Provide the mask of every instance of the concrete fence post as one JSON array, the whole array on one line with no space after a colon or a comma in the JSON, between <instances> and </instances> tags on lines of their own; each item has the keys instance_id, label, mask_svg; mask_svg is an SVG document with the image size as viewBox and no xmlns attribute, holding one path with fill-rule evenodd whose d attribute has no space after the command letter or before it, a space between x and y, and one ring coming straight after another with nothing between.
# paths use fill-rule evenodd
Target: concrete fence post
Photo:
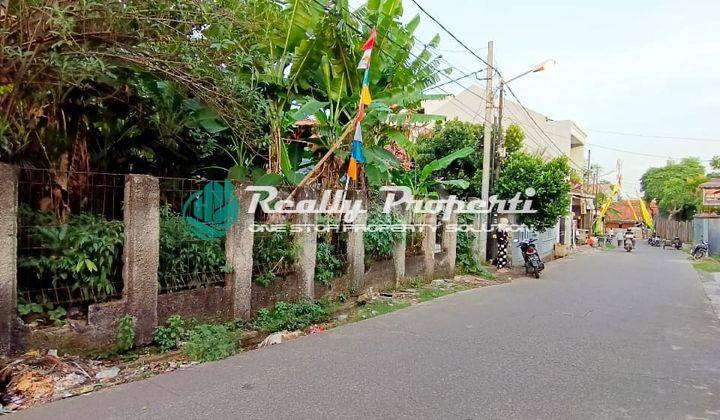
<instances>
[{"instance_id":1,"label":"concrete fence post","mask_svg":"<svg viewBox=\"0 0 720 420\"><path fill-rule=\"evenodd\" d=\"M442 248L446 251L447 255L446 257L448 274L450 277L454 277L456 269L457 249L457 238L458 216L457 212L452 212L444 230L442 240Z\"/></svg>"},{"instance_id":2,"label":"concrete fence post","mask_svg":"<svg viewBox=\"0 0 720 420\"><path fill-rule=\"evenodd\" d=\"M359 292L363 288L364 284L365 264L364 260L365 256L364 251L364 233L362 229L367 223L367 212L358 215L353 223L353 229L348 232L347 247L348 272L351 277L351 282L352 288ZM354 199L363 198L358 196L358 192L354 192L352 196ZM367 210L367 201L365 200L364 210Z\"/></svg>"},{"instance_id":3,"label":"concrete fence post","mask_svg":"<svg viewBox=\"0 0 720 420\"><path fill-rule=\"evenodd\" d=\"M303 225L301 231L295 233L294 238L296 245L299 246L300 251L296 265L297 273L301 281L301 294L306 298L314 301L314 282L316 266L317 236L317 232L313 228L317 219L316 214L301 213L296 216L296 223ZM309 190L302 190L298 195L297 200L308 199L313 199L317 196Z\"/></svg>"},{"instance_id":4,"label":"concrete fence post","mask_svg":"<svg viewBox=\"0 0 720 420\"><path fill-rule=\"evenodd\" d=\"M406 245L407 233L404 228L400 235L400 239L394 243L392 256L394 265L395 283L396 287L399 287L402 280L405 276L406 270ZM409 216L408 211L402 210L403 209L395 211L395 213L401 223L404 225L408 224Z\"/></svg>"},{"instance_id":5,"label":"concrete fence post","mask_svg":"<svg viewBox=\"0 0 720 420\"><path fill-rule=\"evenodd\" d=\"M227 275L226 288L230 289L232 309L231 313L234 319L250 320L251 310L254 233L252 229L255 214L247 212L251 195L245 191L245 185L235 184L234 191L239 203L239 208L237 218L233 226L228 233L226 239L226 262L233 271Z\"/></svg>"},{"instance_id":6,"label":"concrete fence post","mask_svg":"<svg viewBox=\"0 0 720 420\"><path fill-rule=\"evenodd\" d=\"M124 196L124 227L125 239L123 261L123 276L124 286L123 293L128 313L135 319L135 339L137 346L152 342L155 329L158 323L158 283L160 219L159 210L159 180L153 176L126 174Z\"/></svg>"},{"instance_id":7,"label":"concrete fence post","mask_svg":"<svg viewBox=\"0 0 720 420\"><path fill-rule=\"evenodd\" d=\"M18 168L5 164L0 164L0 354L11 352L13 341L13 328L17 317L16 313L17 303L17 234L18 200Z\"/></svg>"},{"instance_id":8,"label":"concrete fence post","mask_svg":"<svg viewBox=\"0 0 720 420\"><path fill-rule=\"evenodd\" d=\"M425 275L427 279L432 279L434 275L435 267L436 230L437 228L437 214L433 213L425 213L422 219L424 227L423 230L424 234L422 244L424 259Z\"/></svg>"}]
</instances>

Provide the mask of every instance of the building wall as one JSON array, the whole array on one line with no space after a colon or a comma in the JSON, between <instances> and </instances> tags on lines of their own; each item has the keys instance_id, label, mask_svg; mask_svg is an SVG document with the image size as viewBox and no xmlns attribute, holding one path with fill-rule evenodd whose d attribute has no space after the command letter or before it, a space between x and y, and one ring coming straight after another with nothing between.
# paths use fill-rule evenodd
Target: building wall
<instances>
[{"instance_id":1,"label":"building wall","mask_svg":"<svg viewBox=\"0 0 720 420\"><path fill-rule=\"evenodd\" d=\"M584 144L586 135L575 123L569 120L552 120L544 115L530 109L526 111L518 104L506 98L503 113L502 126L506 127L512 124L517 124L522 128L526 136L523 147L529 153L539 153L549 158L565 155L570 158L572 167L576 170L581 170L584 166ZM455 97L436 101L426 101L424 105L426 113L442 115L449 119L457 118L462 121L483 124L485 112L486 99L485 90L477 86L472 86L467 90L459 93Z\"/></svg>"}]
</instances>

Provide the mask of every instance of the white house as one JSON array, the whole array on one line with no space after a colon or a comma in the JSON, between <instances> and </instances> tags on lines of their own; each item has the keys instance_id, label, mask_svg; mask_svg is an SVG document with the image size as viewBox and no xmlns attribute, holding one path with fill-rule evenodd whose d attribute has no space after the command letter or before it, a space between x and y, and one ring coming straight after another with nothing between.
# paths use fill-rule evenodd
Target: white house
<instances>
[{"instance_id":1,"label":"white house","mask_svg":"<svg viewBox=\"0 0 720 420\"><path fill-rule=\"evenodd\" d=\"M586 135L578 125L570 120L554 120L538 112L525 108L505 97L501 126L505 128L512 124L520 125L526 136L523 147L527 152L538 153L545 157L550 158L565 155L569 157L571 167L581 173L585 165L585 146ZM473 86L456 95L440 100L427 101L424 105L426 114L442 115L449 119L457 118L462 121L483 124L484 120L486 100L485 90L477 86ZM568 216L560 219L555 227L544 232L526 232L520 236L530 235L538 237L538 248L544 256L552 252L554 243L572 244L573 215L570 208ZM513 260L517 263L520 257L515 249ZM497 94L494 101L497 107Z\"/></svg>"}]
</instances>

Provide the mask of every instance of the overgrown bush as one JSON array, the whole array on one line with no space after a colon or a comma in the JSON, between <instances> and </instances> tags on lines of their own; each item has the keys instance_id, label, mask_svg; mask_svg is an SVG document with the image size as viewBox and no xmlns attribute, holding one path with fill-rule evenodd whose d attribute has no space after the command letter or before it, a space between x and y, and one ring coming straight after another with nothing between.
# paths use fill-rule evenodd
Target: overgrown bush
<instances>
[{"instance_id":1,"label":"overgrown bush","mask_svg":"<svg viewBox=\"0 0 720 420\"><path fill-rule=\"evenodd\" d=\"M338 256L334 245L323 242L318 242L317 247L316 254L315 281L324 285L330 283L331 280L343 274L343 262Z\"/></svg>"},{"instance_id":2,"label":"overgrown bush","mask_svg":"<svg viewBox=\"0 0 720 420\"><path fill-rule=\"evenodd\" d=\"M236 353L238 349L238 341L237 332L230 330L226 325L214 325L205 324L197 326L188 332L187 342L182 346L182 352L192 360L204 362L221 360L230 356Z\"/></svg>"},{"instance_id":3,"label":"overgrown bush","mask_svg":"<svg viewBox=\"0 0 720 420\"><path fill-rule=\"evenodd\" d=\"M274 332L286 330L295 330L307 328L311 325L325 321L329 318L330 312L327 304L322 302L313 302L308 300L304 300L297 303L277 302L274 308L271 310L264 308L258 311L253 319L252 324L253 328L263 331L270 332Z\"/></svg>"},{"instance_id":4,"label":"overgrown bush","mask_svg":"<svg viewBox=\"0 0 720 420\"><path fill-rule=\"evenodd\" d=\"M558 218L567 214L570 204L570 186L569 179L571 172L567 156L558 157L546 162L541 156L518 152L510 156L502 169L501 174L495 185L495 193L502 199L510 199L519 193L521 200L531 199L534 213L520 214L520 222L526 224L535 230L542 231L551 227L557 223ZM533 189L536 194L530 197L526 194L529 189Z\"/></svg>"},{"instance_id":5,"label":"overgrown bush","mask_svg":"<svg viewBox=\"0 0 720 420\"><path fill-rule=\"evenodd\" d=\"M159 287L166 289L172 289L186 286L185 278L201 275L219 275L228 271L226 264L224 244L220 239L208 240L200 239L191 232L186 224L178 214L174 213L169 205L163 205L160 211L160 262L158 270Z\"/></svg>"},{"instance_id":6,"label":"overgrown bush","mask_svg":"<svg viewBox=\"0 0 720 420\"><path fill-rule=\"evenodd\" d=\"M37 302L27 301L22 297L18 298L17 310L18 314L27 322L37 320L41 320L45 323L48 323L57 326L64 325L67 312L63 306L54 304L46 299L43 299Z\"/></svg>"},{"instance_id":7,"label":"overgrown bush","mask_svg":"<svg viewBox=\"0 0 720 420\"><path fill-rule=\"evenodd\" d=\"M394 230L392 226L402 224L402 220L396 215L392 213L383 213L382 208L376 205L371 205L368 210L367 231L365 231L363 238L366 264L371 264L372 262L390 258L392 255L394 244L398 241L402 240L402 232Z\"/></svg>"},{"instance_id":8,"label":"overgrown bush","mask_svg":"<svg viewBox=\"0 0 720 420\"><path fill-rule=\"evenodd\" d=\"M295 241L292 233L289 228L282 231L274 232L270 232L260 235L256 235L253 250L253 275L254 281L263 286L267 286L280 275L287 270L291 265L297 261L300 249L298 245Z\"/></svg>"},{"instance_id":9,"label":"overgrown bush","mask_svg":"<svg viewBox=\"0 0 720 420\"><path fill-rule=\"evenodd\" d=\"M494 275L473 256L472 249L472 243L474 239L472 234L463 229L458 229L457 236L457 241L456 266L461 273L475 275L490 280L494 279ZM472 224L475 216L470 214L462 214L459 218L458 225L468 225Z\"/></svg>"},{"instance_id":10,"label":"overgrown bush","mask_svg":"<svg viewBox=\"0 0 720 420\"><path fill-rule=\"evenodd\" d=\"M102 299L116 292L113 280L119 276L124 238L122 221L108 220L99 215L84 213L68 215L65 223L59 224L52 214L35 211L26 206L20 206L20 224L25 231L20 233L30 238L31 246L40 249L32 254L23 252L18 257L19 269L31 271L37 279L39 288L61 288L66 286L73 292L77 292L83 300Z\"/></svg>"},{"instance_id":11,"label":"overgrown bush","mask_svg":"<svg viewBox=\"0 0 720 420\"><path fill-rule=\"evenodd\" d=\"M185 324L180 315L172 315L167 322L167 326L158 326L155 331L154 336L154 340L162 352L166 352L175 349L184 338L186 334Z\"/></svg>"}]
</instances>

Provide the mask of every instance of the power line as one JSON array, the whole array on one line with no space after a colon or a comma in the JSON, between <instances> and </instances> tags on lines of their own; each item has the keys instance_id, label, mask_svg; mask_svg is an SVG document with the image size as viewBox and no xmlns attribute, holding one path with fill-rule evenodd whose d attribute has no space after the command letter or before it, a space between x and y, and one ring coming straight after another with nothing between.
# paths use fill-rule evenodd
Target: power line
<instances>
[{"instance_id":1,"label":"power line","mask_svg":"<svg viewBox=\"0 0 720 420\"><path fill-rule=\"evenodd\" d=\"M681 137L660 135L656 135L635 133L631 133L614 131L605 130L589 129L585 129L588 131L599 133L615 135L635 137L656 139L677 140L697 141L710 142L720 142L720 139L703 138L693 137Z\"/></svg>"},{"instance_id":2,"label":"power line","mask_svg":"<svg viewBox=\"0 0 720 420\"><path fill-rule=\"evenodd\" d=\"M489 65L483 58L479 56L447 29L436 19L426 11L414 0L412 0L418 7L425 14L443 29L447 33L474 56L489 67L499 76L502 76L498 69ZM550 145L556 148L561 156L565 154L538 124L529 112L520 102L516 95L511 91L517 102L530 117L532 121L548 140ZM462 84L457 80L442 72L436 72L440 75L449 79L449 83L455 83L469 93L478 98L486 104L491 104L488 99L476 93L466 86ZM453 99L464 108L464 111L479 118L479 111L473 111L443 89L439 89L449 95L452 101ZM371 27L374 26L356 11L349 11L353 16L366 26ZM396 46L405 49L406 47L387 35L383 37ZM418 40L415 36L411 36L411 40L424 46L424 49L429 50L430 44ZM437 56L428 61L430 62L437 58L443 60L452 68L454 68L462 73L459 69L441 56ZM408 49L408 54L416 59L420 59L420 57ZM484 121L484 125L489 127L492 123L491 121L486 121L483 116L480 120ZM357 33L362 35L362 31L350 25L347 25ZM327 9L327 5L323 5L319 0L312 0L323 8ZM530 138L539 148L542 147L538 142ZM511 119L515 124L522 125L520 123ZM379 49L381 53L384 52L389 56L387 52ZM577 167L578 165L571 161Z\"/></svg>"},{"instance_id":3,"label":"power line","mask_svg":"<svg viewBox=\"0 0 720 420\"><path fill-rule=\"evenodd\" d=\"M464 43L435 18L435 17L428 12L415 0L411 0L418 8L422 12L438 25L441 29L449 35L460 45L466 50L483 63L494 71L499 74L499 72L496 68L492 66L484 59L480 56L473 50Z\"/></svg>"},{"instance_id":4,"label":"power line","mask_svg":"<svg viewBox=\"0 0 720 420\"><path fill-rule=\"evenodd\" d=\"M522 103L509 85L505 85L509 92L520 106L533 123L548 140L551 145L556 148L561 155L565 155L562 149L556 144L539 124L534 117L529 111ZM573 164L581 170L583 169L576 164L571 160L570 160Z\"/></svg>"},{"instance_id":5,"label":"power line","mask_svg":"<svg viewBox=\"0 0 720 420\"><path fill-rule=\"evenodd\" d=\"M432 15L419 4L417 0L411 0L418 8L423 13L439 26L442 30L452 37L456 42L481 62L490 68L501 77L502 76L499 70L491 65L463 42L452 32L449 30ZM512 95L525 112L530 118L533 123L548 140L552 146L557 149L561 156L566 154L559 147L542 128L532 116L524 105L523 105L508 85L508 89Z\"/></svg>"},{"instance_id":6,"label":"power line","mask_svg":"<svg viewBox=\"0 0 720 420\"><path fill-rule=\"evenodd\" d=\"M660 158L664 159L673 160L677 160L677 157L668 156L644 153L642 152L637 152L606 146L589 143L588 142L587 146L600 148L623 153L648 157ZM699 160L702 162L710 162L710 160Z\"/></svg>"},{"instance_id":7,"label":"power line","mask_svg":"<svg viewBox=\"0 0 720 420\"><path fill-rule=\"evenodd\" d=\"M431 86L425 89L425 90L429 90L436 89L438 88L454 82L457 81L465 79L472 76L476 76L479 72L480 73L484 71L484 69L481 69L464 75L448 81L440 84L438 85ZM478 79L481 80L486 80L484 79Z\"/></svg>"}]
</instances>

